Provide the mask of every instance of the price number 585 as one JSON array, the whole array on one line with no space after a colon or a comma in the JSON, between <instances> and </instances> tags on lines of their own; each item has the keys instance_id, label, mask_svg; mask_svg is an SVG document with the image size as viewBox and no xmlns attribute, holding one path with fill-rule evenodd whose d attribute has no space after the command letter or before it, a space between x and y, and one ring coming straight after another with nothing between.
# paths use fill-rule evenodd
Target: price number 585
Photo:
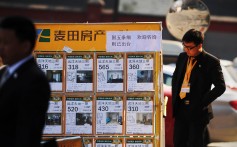
<instances>
[{"instance_id":1,"label":"price number 585","mask_svg":"<svg viewBox=\"0 0 237 147\"><path fill-rule=\"evenodd\" d=\"M109 69L109 65L108 64L106 65L99 65L99 69L102 70Z\"/></svg>"}]
</instances>

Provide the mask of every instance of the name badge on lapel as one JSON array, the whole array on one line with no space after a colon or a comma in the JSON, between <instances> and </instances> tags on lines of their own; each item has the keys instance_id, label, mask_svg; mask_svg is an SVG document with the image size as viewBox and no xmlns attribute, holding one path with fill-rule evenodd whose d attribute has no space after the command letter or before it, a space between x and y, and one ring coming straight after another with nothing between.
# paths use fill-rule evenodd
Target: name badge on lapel
<instances>
[{"instance_id":1,"label":"name badge on lapel","mask_svg":"<svg viewBox=\"0 0 237 147\"><path fill-rule=\"evenodd\" d=\"M188 93L190 92L190 84L182 84L181 91L181 92Z\"/></svg>"}]
</instances>

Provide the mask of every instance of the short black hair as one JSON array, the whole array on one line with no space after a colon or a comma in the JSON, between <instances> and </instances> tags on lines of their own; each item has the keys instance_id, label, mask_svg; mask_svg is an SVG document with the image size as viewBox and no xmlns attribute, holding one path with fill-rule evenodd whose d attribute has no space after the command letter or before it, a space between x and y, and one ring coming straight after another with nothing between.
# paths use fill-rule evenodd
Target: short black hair
<instances>
[{"instance_id":1,"label":"short black hair","mask_svg":"<svg viewBox=\"0 0 237 147\"><path fill-rule=\"evenodd\" d=\"M34 49L36 40L36 31L34 23L29 19L25 17L21 16L9 16L3 19L2 20L0 24L0 28L7 29L15 30L14 31L17 37L20 41L30 41L31 45L31 52Z\"/></svg>"},{"instance_id":2,"label":"short black hair","mask_svg":"<svg viewBox=\"0 0 237 147\"><path fill-rule=\"evenodd\" d=\"M202 44L204 40L204 37L203 33L199 31L194 29L191 29L187 31L184 35L182 39L182 42L194 42L195 46L196 45Z\"/></svg>"}]
</instances>

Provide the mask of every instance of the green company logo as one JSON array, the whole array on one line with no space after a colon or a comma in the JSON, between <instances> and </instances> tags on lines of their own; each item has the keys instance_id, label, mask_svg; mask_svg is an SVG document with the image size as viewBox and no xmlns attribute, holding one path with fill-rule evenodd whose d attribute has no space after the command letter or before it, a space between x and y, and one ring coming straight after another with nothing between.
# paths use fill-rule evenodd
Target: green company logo
<instances>
[{"instance_id":1,"label":"green company logo","mask_svg":"<svg viewBox=\"0 0 237 147\"><path fill-rule=\"evenodd\" d=\"M50 29L37 29L37 38L39 42L50 42Z\"/></svg>"}]
</instances>

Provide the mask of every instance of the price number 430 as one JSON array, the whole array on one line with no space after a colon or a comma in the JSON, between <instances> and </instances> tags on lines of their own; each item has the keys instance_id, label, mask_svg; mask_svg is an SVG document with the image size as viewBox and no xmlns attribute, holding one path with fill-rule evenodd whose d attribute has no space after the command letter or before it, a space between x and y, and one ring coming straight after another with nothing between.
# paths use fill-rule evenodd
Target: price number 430
<instances>
[{"instance_id":1,"label":"price number 430","mask_svg":"<svg viewBox=\"0 0 237 147\"><path fill-rule=\"evenodd\" d=\"M98 109L98 111L108 111L109 110L108 106L99 106Z\"/></svg>"}]
</instances>

